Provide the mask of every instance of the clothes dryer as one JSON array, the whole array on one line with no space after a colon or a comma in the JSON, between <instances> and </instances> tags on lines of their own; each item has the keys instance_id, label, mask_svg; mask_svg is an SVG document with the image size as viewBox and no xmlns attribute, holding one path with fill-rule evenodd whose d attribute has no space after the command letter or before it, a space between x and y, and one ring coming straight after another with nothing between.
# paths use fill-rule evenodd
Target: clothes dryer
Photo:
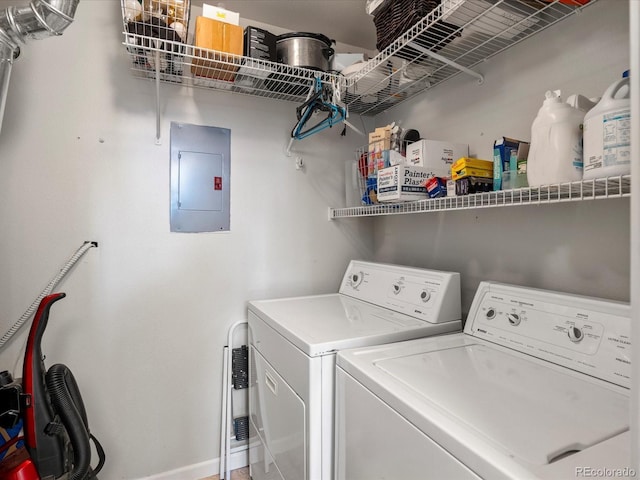
<instances>
[{"instance_id":1,"label":"clothes dryer","mask_svg":"<svg viewBox=\"0 0 640 480\"><path fill-rule=\"evenodd\" d=\"M249 457L252 480L329 480L333 478L335 356L340 349L375 345L459 331L461 327L460 279L458 273L454 273L356 261L352 261L347 268L338 293L250 302L248 315L249 337Z\"/></svg>"},{"instance_id":2,"label":"clothes dryer","mask_svg":"<svg viewBox=\"0 0 640 480\"><path fill-rule=\"evenodd\" d=\"M338 352L336 382L336 480L355 480L413 478L428 479L511 479L629 478L638 475L630 468L629 400L631 357L629 304L494 283L481 282L462 333Z\"/></svg>"}]
</instances>

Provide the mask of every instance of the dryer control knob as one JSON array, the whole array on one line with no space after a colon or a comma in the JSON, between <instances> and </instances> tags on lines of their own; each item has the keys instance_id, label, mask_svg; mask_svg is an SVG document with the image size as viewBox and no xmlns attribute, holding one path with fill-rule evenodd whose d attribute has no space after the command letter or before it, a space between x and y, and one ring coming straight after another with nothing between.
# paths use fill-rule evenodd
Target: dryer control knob
<instances>
[{"instance_id":1,"label":"dryer control knob","mask_svg":"<svg viewBox=\"0 0 640 480\"><path fill-rule=\"evenodd\" d=\"M396 283L392 285L392 292L396 295L398 295L400 293L401 289L400 285Z\"/></svg>"},{"instance_id":2,"label":"dryer control knob","mask_svg":"<svg viewBox=\"0 0 640 480\"><path fill-rule=\"evenodd\" d=\"M584 334L582 330L574 325L574 326L569 327L568 331L568 335L570 340L575 343L578 343L583 340L584 336Z\"/></svg>"},{"instance_id":3,"label":"dryer control knob","mask_svg":"<svg viewBox=\"0 0 640 480\"><path fill-rule=\"evenodd\" d=\"M429 301L431 297L431 296L430 292L426 289L420 293L420 299L425 303Z\"/></svg>"},{"instance_id":4,"label":"dryer control knob","mask_svg":"<svg viewBox=\"0 0 640 480\"><path fill-rule=\"evenodd\" d=\"M349 278L349 282L351 286L351 287L355 288L361 284L364 276L363 272L355 272L350 274Z\"/></svg>"},{"instance_id":5,"label":"dryer control knob","mask_svg":"<svg viewBox=\"0 0 640 480\"><path fill-rule=\"evenodd\" d=\"M513 326L517 326L520 324L521 320L520 316L518 314L514 313L509 313L507 316L509 323Z\"/></svg>"},{"instance_id":6,"label":"dryer control knob","mask_svg":"<svg viewBox=\"0 0 640 480\"><path fill-rule=\"evenodd\" d=\"M489 307L485 315L487 319L491 320L495 318L496 316L496 309L493 307Z\"/></svg>"}]
</instances>

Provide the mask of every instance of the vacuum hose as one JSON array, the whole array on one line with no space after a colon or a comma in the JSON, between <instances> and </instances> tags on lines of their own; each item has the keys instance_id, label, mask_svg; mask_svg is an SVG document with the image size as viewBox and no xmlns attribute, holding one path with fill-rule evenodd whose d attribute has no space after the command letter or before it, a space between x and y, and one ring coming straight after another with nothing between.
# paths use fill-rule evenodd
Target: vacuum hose
<instances>
[{"instance_id":1,"label":"vacuum hose","mask_svg":"<svg viewBox=\"0 0 640 480\"><path fill-rule=\"evenodd\" d=\"M36 311L42 299L51 293L74 265L90 248L97 247L97 242L85 242L71 257L65 264L58 274L52 279L46 287L17 321L0 339L0 352L4 345L8 342Z\"/></svg>"},{"instance_id":2,"label":"vacuum hose","mask_svg":"<svg viewBox=\"0 0 640 480\"><path fill-rule=\"evenodd\" d=\"M71 371L64 364L55 364L46 372L46 380L47 388L51 398L54 409L60 417L69 437L73 451L73 468L68 480L83 480L96 479L95 475L99 472L104 463L105 457L104 451L96 438L90 435L86 412L77 383ZM91 455L90 438L94 442L99 458L99 463L95 470L91 470L90 463Z\"/></svg>"}]
</instances>

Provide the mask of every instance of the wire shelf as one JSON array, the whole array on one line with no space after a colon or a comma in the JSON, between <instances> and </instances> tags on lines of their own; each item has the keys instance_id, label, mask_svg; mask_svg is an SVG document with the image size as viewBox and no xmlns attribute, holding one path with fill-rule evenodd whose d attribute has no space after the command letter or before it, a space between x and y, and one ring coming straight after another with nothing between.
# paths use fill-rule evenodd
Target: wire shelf
<instances>
[{"instance_id":1,"label":"wire shelf","mask_svg":"<svg viewBox=\"0 0 640 480\"><path fill-rule=\"evenodd\" d=\"M188 31L177 32L167 26L163 27L143 21L140 29L133 29L129 23L138 13L127 9L131 0L122 0L124 44L131 59L131 69L136 77L197 88L202 88L301 103L305 100L316 76L338 88L350 114L373 116L411 98L426 89L434 87L462 71L475 76L481 81L483 76L473 71L473 66L596 2L591 0L584 6L578 5L585 0L575 0L576 6L552 0L442 0L438 6L397 38L353 76L349 77L195 47L188 44ZM157 5L184 5L184 19L168 18L167 22L176 21L188 26L190 1L185 0L144 0L144 14L148 3L157 10ZM171 13L162 11L161 20Z\"/></svg>"},{"instance_id":2,"label":"wire shelf","mask_svg":"<svg viewBox=\"0 0 640 480\"><path fill-rule=\"evenodd\" d=\"M440 4L417 23L402 34L356 74L348 80L346 100L350 112L365 115L375 115L411 98L424 90L435 86L462 72L475 76L482 83L483 76L473 71L474 66L567 17L596 2L592 0L584 5L584 0L573 0L575 5L548 0L442 0Z\"/></svg>"},{"instance_id":3,"label":"wire shelf","mask_svg":"<svg viewBox=\"0 0 640 480\"><path fill-rule=\"evenodd\" d=\"M434 212L523 205L538 205L600 199L629 197L631 193L631 175L625 175L566 183L480 193L461 196L435 198L409 202L329 209L329 218L332 219Z\"/></svg>"},{"instance_id":4,"label":"wire shelf","mask_svg":"<svg viewBox=\"0 0 640 480\"><path fill-rule=\"evenodd\" d=\"M338 89L344 89L344 78L333 74L216 51L172 41L155 39L124 32L125 38L124 44L131 59L131 69L135 77L155 80L158 74L161 82L179 84L189 87L210 89L301 103L306 99L316 77L327 83L333 83Z\"/></svg>"}]
</instances>

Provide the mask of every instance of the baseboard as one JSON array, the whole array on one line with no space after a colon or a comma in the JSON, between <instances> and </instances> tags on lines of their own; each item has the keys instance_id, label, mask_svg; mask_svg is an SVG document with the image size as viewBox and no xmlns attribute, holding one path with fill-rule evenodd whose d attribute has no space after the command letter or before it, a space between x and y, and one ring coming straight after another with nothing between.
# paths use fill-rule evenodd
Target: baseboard
<instances>
[{"instance_id":1,"label":"baseboard","mask_svg":"<svg viewBox=\"0 0 640 480\"><path fill-rule=\"evenodd\" d=\"M219 474L220 464L220 458L216 458L211 460L183 467L169 471L149 476L141 477L135 480L196 480ZM233 470L247 466L249 463L247 446L243 446L231 450L229 465L231 470Z\"/></svg>"}]
</instances>

